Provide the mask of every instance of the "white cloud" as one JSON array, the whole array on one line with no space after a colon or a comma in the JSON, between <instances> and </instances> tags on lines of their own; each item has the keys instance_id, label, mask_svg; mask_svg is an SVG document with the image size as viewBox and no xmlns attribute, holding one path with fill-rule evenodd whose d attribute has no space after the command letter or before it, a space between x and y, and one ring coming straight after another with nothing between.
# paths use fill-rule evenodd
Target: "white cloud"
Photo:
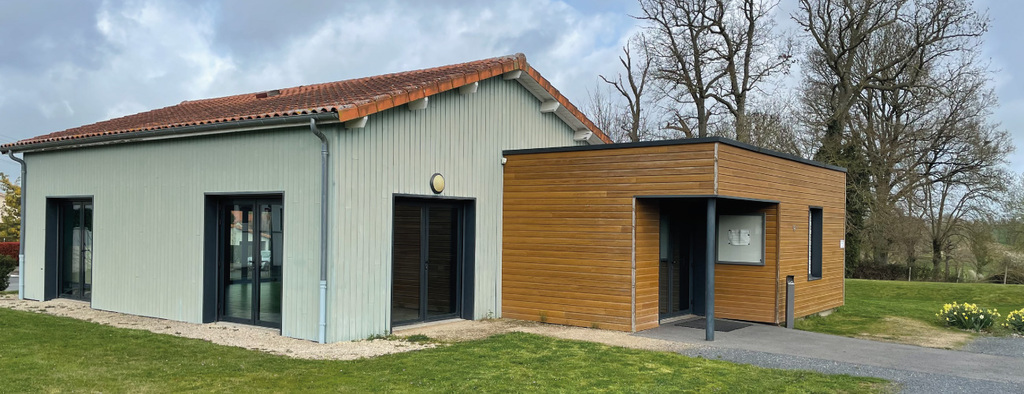
<instances>
[{"instance_id":1,"label":"white cloud","mask_svg":"<svg viewBox=\"0 0 1024 394\"><path fill-rule=\"evenodd\" d=\"M46 27L17 29L17 35L34 43L28 59L4 58L0 52L0 137L8 141L57 131L189 100L346 79L475 60L524 51L530 62L580 107L598 75L618 72L617 56L624 39L635 30L633 20L620 12L575 8L557 0L525 0L512 3L444 1L411 3L391 1L347 1L343 7L322 7L313 19L291 11L277 19L280 4L261 4L255 0L245 2L245 14L221 3L197 4L152 0L94 3L91 9L65 13L63 24L78 33L66 41ZM45 17L46 8L42 6L38 15L25 15L26 19ZM0 161L0 171L11 172L10 163Z\"/></svg>"}]
</instances>

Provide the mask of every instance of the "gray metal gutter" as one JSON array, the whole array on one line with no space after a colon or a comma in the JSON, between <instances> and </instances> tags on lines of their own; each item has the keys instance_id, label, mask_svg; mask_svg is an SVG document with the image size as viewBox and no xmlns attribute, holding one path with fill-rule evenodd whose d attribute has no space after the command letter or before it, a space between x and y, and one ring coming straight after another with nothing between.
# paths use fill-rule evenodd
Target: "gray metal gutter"
<instances>
[{"instance_id":1,"label":"gray metal gutter","mask_svg":"<svg viewBox=\"0 0 1024 394\"><path fill-rule=\"evenodd\" d=\"M328 234L327 230L328 224L328 193L329 189L328 168L329 147L327 137L317 128L316 119L309 119L309 126L314 135L321 140L321 189L320 204L321 208L320 229L320 267L319 290L319 311L318 342L322 344L326 342L326 329L327 321L326 317L327 305L327 250Z\"/></svg>"},{"instance_id":2,"label":"gray metal gutter","mask_svg":"<svg viewBox=\"0 0 1024 394\"><path fill-rule=\"evenodd\" d=\"M173 127L153 130L139 131L37 143L20 146L11 146L3 148L0 153L15 152L33 152L80 148L86 147L171 138L193 137L197 136L257 130L293 126L302 126L307 124L311 118L323 123L332 122L340 122L336 112L322 112L313 114L286 116L213 123L189 126Z\"/></svg>"},{"instance_id":3,"label":"gray metal gutter","mask_svg":"<svg viewBox=\"0 0 1024 394\"><path fill-rule=\"evenodd\" d=\"M12 151L8 151L8 156L13 160L17 162L21 165L21 185L20 208L19 249L19 269L18 298L22 300L26 297L24 289L25 281L25 255L24 251L25 245L24 241L25 237L25 204L26 198L25 198L27 179L27 168L26 163L23 159L16 157Z\"/></svg>"}]
</instances>

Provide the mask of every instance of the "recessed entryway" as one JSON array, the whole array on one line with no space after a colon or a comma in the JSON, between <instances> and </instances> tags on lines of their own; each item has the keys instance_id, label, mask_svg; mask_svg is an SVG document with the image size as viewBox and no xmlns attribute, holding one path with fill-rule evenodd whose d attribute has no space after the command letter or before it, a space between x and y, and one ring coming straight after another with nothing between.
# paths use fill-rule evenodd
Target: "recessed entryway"
<instances>
[{"instance_id":1,"label":"recessed entryway","mask_svg":"<svg viewBox=\"0 0 1024 394\"><path fill-rule=\"evenodd\" d=\"M703 301L704 261L705 227L705 201L700 199L675 199L661 201L660 206L659 255L659 320L664 323L677 317L693 313L700 315L704 314Z\"/></svg>"},{"instance_id":2,"label":"recessed entryway","mask_svg":"<svg viewBox=\"0 0 1024 394\"><path fill-rule=\"evenodd\" d=\"M471 283L469 276L471 265L467 256L472 232L466 224L472 204L467 201L453 200L407 198L396 198L394 208L393 235L391 325L401 325L459 317L466 306L467 283Z\"/></svg>"}]
</instances>

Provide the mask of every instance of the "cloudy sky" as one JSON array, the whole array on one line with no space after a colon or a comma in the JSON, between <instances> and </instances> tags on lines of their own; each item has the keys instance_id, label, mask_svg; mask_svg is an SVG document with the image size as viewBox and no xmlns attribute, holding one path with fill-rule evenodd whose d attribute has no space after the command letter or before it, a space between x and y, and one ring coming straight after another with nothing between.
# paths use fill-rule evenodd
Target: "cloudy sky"
<instances>
[{"instance_id":1,"label":"cloudy sky","mask_svg":"<svg viewBox=\"0 0 1024 394\"><path fill-rule=\"evenodd\" d=\"M599 74L612 75L618 71L617 57L623 42L639 28L630 16L638 13L634 0L404 1L299 1L275 2L260 0L195 1L141 1L0 0L0 142L4 143L177 103L186 100L281 88L449 64L520 52L525 53L530 63L576 104L583 107L588 91L596 87ZM1024 44L1024 24L1016 19L1024 13L1024 2L1001 0L976 0L978 9L988 10L993 22L985 43L985 53L998 73L993 77L1002 105L993 111L1021 149L1011 157L1011 167L1018 173L1024 171ZM16 175L19 167L10 159L0 159L0 171ZM782 0L782 14L792 10L795 0Z\"/></svg>"}]
</instances>

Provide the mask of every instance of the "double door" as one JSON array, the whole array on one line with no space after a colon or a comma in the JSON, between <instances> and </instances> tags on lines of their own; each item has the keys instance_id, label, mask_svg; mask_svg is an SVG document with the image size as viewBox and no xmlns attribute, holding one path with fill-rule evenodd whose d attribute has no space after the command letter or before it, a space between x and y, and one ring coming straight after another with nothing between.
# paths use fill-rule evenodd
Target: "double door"
<instances>
[{"instance_id":1,"label":"double door","mask_svg":"<svg viewBox=\"0 0 1024 394\"><path fill-rule=\"evenodd\" d=\"M222 202L219 209L220 243L220 302L218 314L220 320L272 327L281 327L282 278L283 266L283 205L280 199L230 199Z\"/></svg>"},{"instance_id":2,"label":"double door","mask_svg":"<svg viewBox=\"0 0 1024 394\"><path fill-rule=\"evenodd\" d=\"M393 325L398 325L453 317L458 315L460 308L460 287L463 246L463 235L461 223L464 215L462 205L455 203L447 203L409 199L396 200L394 211L393 235L392 298L391 320Z\"/></svg>"}]
</instances>

